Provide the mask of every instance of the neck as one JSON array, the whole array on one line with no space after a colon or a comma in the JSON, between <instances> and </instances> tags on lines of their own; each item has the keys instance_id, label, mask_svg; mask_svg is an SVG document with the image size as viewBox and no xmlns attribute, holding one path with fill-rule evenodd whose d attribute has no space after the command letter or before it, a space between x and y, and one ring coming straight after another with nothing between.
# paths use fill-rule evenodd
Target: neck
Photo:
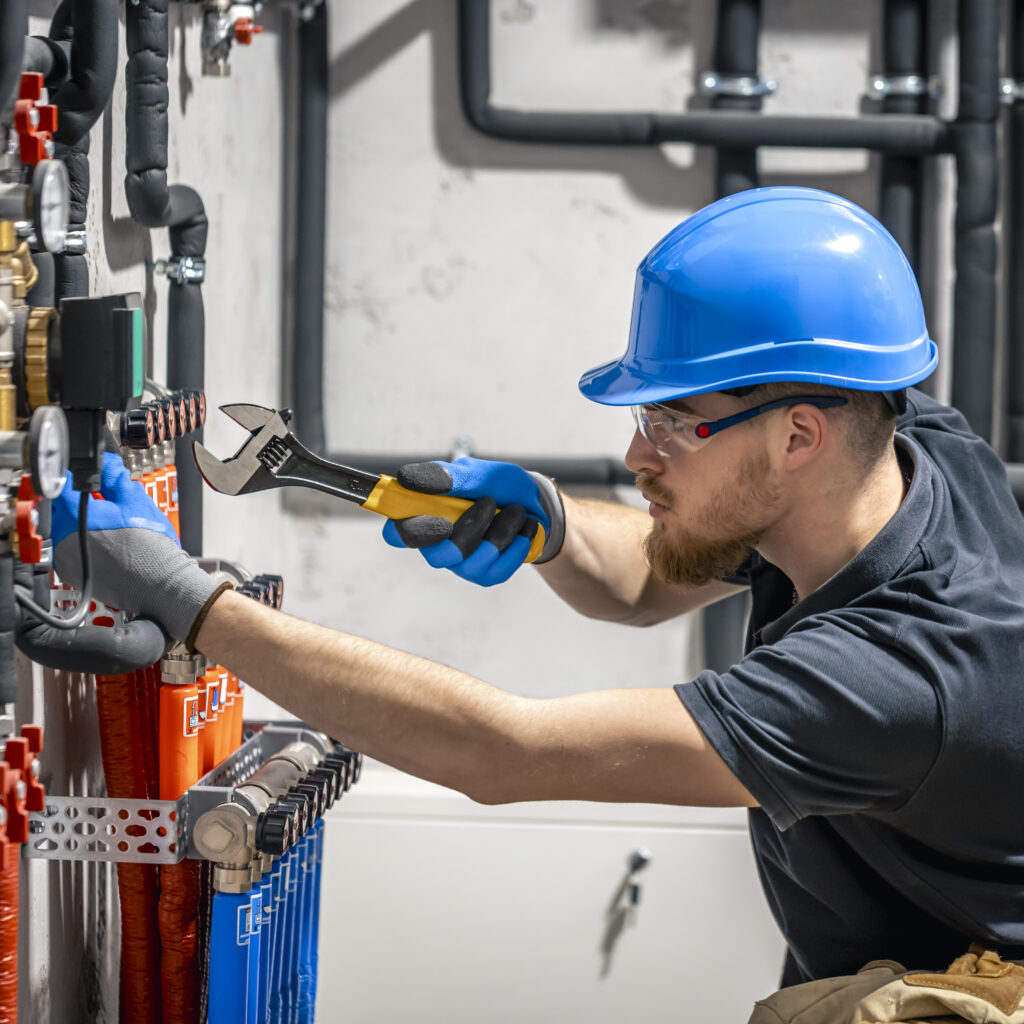
<instances>
[{"instance_id":1,"label":"neck","mask_svg":"<svg viewBox=\"0 0 1024 1024\"><path fill-rule=\"evenodd\" d=\"M798 600L804 599L837 573L871 542L897 511L905 494L906 486L894 448L867 476L837 474L831 478L839 481L830 487L812 486L792 506L789 512L766 533L757 549L766 559L783 570L793 582Z\"/></svg>"}]
</instances>

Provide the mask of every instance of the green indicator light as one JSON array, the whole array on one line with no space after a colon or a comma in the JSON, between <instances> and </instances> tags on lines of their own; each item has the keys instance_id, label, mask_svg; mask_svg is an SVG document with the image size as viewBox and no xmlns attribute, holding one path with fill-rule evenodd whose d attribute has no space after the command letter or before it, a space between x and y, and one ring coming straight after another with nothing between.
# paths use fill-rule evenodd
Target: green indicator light
<instances>
[{"instance_id":1,"label":"green indicator light","mask_svg":"<svg viewBox=\"0 0 1024 1024\"><path fill-rule=\"evenodd\" d=\"M132 392L133 396L141 395L144 387L143 317L141 308L132 309L132 354L133 358L132 379Z\"/></svg>"}]
</instances>

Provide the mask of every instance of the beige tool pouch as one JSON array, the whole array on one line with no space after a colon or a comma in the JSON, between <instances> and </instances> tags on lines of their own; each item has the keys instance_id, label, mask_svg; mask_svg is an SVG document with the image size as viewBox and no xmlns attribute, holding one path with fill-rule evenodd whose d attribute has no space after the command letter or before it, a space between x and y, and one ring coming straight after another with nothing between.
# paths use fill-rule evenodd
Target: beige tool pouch
<instances>
[{"instance_id":1,"label":"beige tool pouch","mask_svg":"<svg viewBox=\"0 0 1024 1024\"><path fill-rule=\"evenodd\" d=\"M824 979L784 989L757 1003L747 1024L874 1024L942 1022L951 1024L964 1020L973 1024L1024 1024L1024 965L1002 960L994 953L976 944L942 973L909 972L895 961L872 961L853 976Z\"/></svg>"}]
</instances>

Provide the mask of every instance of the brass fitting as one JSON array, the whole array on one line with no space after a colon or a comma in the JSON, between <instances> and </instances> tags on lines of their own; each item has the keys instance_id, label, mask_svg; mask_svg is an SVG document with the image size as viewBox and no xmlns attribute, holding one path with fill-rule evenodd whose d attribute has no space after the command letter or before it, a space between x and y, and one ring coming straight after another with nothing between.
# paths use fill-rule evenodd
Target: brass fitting
<instances>
[{"instance_id":1,"label":"brass fitting","mask_svg":"<svg viewBox=\"0 0 1024 1024\"><path fill-rule=\"evenodd\" d=\"M0 220L0 268L8 268L13 276L14 302L23 301L28 290L37 282L38 272L32 260L27 241L18 241L13 222Z\"/></svg>"},{"instance_id":2,"label":"brass fitting","mask_svg":"<svg viewBox=\"0 0 1024 1024\"><path fill-rule=\"evenodd\" d=\"M24 357L26 390L29 404L31 410L50 403L48 368L48 342L50 326L56 318L56 312L53 308L35 307L29 311L26 335Z\"/></svg>"}]
</instances>

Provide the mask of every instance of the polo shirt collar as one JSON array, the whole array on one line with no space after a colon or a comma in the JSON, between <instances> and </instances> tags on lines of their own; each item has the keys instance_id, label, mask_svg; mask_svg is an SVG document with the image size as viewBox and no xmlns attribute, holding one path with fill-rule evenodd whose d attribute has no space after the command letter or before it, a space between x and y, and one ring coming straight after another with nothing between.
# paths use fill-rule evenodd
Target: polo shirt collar
<instances>
[{"instance_id":1,"label":"polo shirt collar","mask_svg":"<svg viewBox=\"0 0 1024 1024\"><path fill-rule=\"evenodd\" d=\"M837 573L812 593L774 620L765 624L758 632L759 643L770 644L776 642L798 622L806 617L847 606L860 596L894 578L906 563L921 540L931 517L934 501L935 470L919 446L905 435L897 434L896 441L903 465L913 467L913 474L907 494L895 514L875 537Z\"/></svg>"}]
</instances>

